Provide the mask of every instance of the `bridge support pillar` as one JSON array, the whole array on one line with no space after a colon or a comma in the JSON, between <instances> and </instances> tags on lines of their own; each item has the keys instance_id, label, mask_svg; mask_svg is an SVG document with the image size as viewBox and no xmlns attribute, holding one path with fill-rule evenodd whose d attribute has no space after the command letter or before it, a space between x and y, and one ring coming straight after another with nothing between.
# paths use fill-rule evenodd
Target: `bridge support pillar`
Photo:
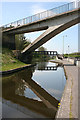
<instances>
[{"instance_id":1,"label":"bridge support pillar","mask_svg":"<svg viewBox=\"0 0 80 120\"><path fill-rule=\"evenodd\" d=\"M2 46L5 47L10 48L8 49L14 50L16 48L15 45L15 35L13 34L9 35L7 34L3 34L2 37Z\"/></svg>"}]
</instances>

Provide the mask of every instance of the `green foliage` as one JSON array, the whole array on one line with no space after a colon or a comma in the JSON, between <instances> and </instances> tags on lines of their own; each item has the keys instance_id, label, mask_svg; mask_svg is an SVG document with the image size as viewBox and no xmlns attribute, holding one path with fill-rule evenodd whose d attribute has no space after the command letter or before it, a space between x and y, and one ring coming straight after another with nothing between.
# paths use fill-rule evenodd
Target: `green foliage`
<instances>
[{"instance_id":1,"label":"green foliage","mask_svg":"<svg viewBox=\"0 0 80 120\"><path fill-rule=\"evenodd\" d=\"M18 68L28 65L19 61L14 62L16 63L3 64L2 65L2 71L5 71Z\"/></svg>"},{"instance_id":2,"label":"green foliage","mask_svg":"<svg viewBox=\"0 0 80 120\"><path fill-rule=\"evenodd\" d=\"M15 60L12 52L7 48L2 48L2 64L7 64L11 63L11 60Z\"/></svg>"},{"instance_id":3,"label":"green foliage","mask_svg":"<svg viewBox=\"0 0 80 120\"><path fill-rule=\"evenodd\" d=\"M22 50L26 47L31 43L28 38L27 40L25 36L23 35L25 34L18 34L20 35L15 35L16 47L17 50Z\"/></svg>"},{"instance_id":4,"label":"green foliage","mask_svg":"<svg viewBox=\"0 0 80 120\"><path fill-rule=\"evenodd\" d=\"M7 48L2 48L2 71L13 69L25 66L26 65L28 65L14 58L14 56L12 52L12 51ZM1 69L0 68L0 70L1 70Z\"/></svg>"},{"instance_id":5,"label":"green foliage","mask_svg":"<svg viewBox=\"0 0 80 120\"><path fill-rule=\"evenodd\" d=\"M80 52L75 52L77 53L72 53L68 55L69 54L64 54L64 57L71 57L75 58L78 57L79 59L80 55Z\"/></svg>"},{"instance_id":6,"label":"green foliage","mask_svg":"<svg viewBox=\"0 0 80 120\"><path fill-rule=\"evenodd\" d=\"M43 55L36 54L34 55L33 56L32 62L33 61L47 61L51 58L47 55ZM44 47L42 46L38 48L38 51L46 51L48 50Z\"/></svg>"},{"instance_id":7,"label":"green foliage","mask_svg":"<svg viewBox=\"0 0 80 120\"><path fill-rule=\"evenodd\" d=\"M38 48L38 51L46 51L47 49L42 46Z\"/></svg>"}]
</instances>

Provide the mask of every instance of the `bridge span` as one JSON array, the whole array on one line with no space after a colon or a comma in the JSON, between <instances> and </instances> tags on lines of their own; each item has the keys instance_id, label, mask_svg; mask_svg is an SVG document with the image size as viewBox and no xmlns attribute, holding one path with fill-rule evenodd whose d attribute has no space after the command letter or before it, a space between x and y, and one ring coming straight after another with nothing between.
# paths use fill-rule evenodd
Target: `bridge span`
<instances>
[{"instance_id":1,"label":"bridge span","mask_svg":"<svg viewBox=\"0 0 80 120\"><path fill-rule=\"evenodd\" d=\"M15 35L18 34L26 33L31 32L43 30L47 30L42 34L33 42L21 52L23 54L21 55L26 55L28 53L33 51L45 43L53 37L60 33L61 32L74 25L79 23L80 21L80 1L76 2L78 3L73 2L60 6L56 8L50 9L52 10L45 11L41 13L39 13L35 15L31 16L21 20L8 24L2 27L2 32L4 37L6 35L8 39L9 40L5 39L5 41L3 38L3 42L4 44L6 43L12 47L12 49L15 49Z\"/></svg>"},{"instance_id":2,"label":"bridge span","mask_svg":"<svg viewBox=\"0 0 80 120\"><path fill-rule=\"evenodd\" d=\"M58 55L57 51L35 51L31 53L34 55L48 55L57 56Z\"/></svg>"}]
</instances>

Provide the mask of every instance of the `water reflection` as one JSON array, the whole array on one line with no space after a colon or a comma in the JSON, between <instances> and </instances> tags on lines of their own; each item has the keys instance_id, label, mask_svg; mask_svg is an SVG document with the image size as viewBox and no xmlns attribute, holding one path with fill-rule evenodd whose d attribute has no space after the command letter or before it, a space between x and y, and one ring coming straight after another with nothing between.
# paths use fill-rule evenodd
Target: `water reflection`
<instances>
[{"instance_id":1,"label":"water reflection","mask_svg":"<svg viewBox=\"0 0 80 120\"><path fill-rule=\"evenodd\" d=\"M53 70L51 71L56 70L58 70L56 69L60 66L58 64L52 63L52 64L49 62L39 62L36 66L36 70L40 70L43 71L43 70L47 71L48 69L48 71ZM49 64L50 64L50 65L49 66Z\"/></svg>"},{"instance_id":2,"label":"water reflection","mask_svg":"<svg viewBox=\"0 0 80 120\"><path fill-rule=\"evenodd\" d=\"M66 79L64 73L64 69L62 67L58 67L58 64L57 67L55 63L47 62L49 63L44 64L46 65L45 68L47 67L51 67L51 68L56 66L57 68L57 70L44 70L46 69L42 70L42 67L40 71L38 68L40 68L42 66L40 62L37 66L37 68L33 74L32 79L40 85L43 87L41 88L43 88L54 97L58 100L60 101L64 88L66 81Z\"/></svg>"},{"instance_id":3,"label":"water reflection","mask_svg":"<svg viewBox=\"0 0 80 120\"><path fill-rule=\"evenodd\" d=\"M51 84L55 84L55 80L53 77L54 81L50 81L50 76L47 72L46 76L45 75L45 73L43 76L44 71L41 73L42 72L36 68L39 68L40 69L41 66L45 68L46 66L50 66L50 63L39 63L37 66L30 69L24 70L8 76L4 76L2 82L2 86L3 92L2 94L4 99L9 100L15 103L19 104L28 108L32 110L43 114L48 116L49 117L55 118L54 117L57 110L58 102L60 102L56 99L55 98L55 94L59 96L60 95L62 94L62 91L60 91L56 88L55 87L57 86L52 85L51 87ZM47 73L48 75L49 77L49 81L47 81L44 79L44 76L45 76L46 78L47 80ZM46 88L47 82L50 86L47 87ZM48 72L50 73L49 70ZM42 75L43 77L43 80L42 77ZM51 82L50 84L48 83ZM44 83L45 85L42 84ZM42 79L42 81L40 80ZM57 82L59 82L58 80ZM54 96L53 94L54 92Z\"/></svg>"}]
</instances>

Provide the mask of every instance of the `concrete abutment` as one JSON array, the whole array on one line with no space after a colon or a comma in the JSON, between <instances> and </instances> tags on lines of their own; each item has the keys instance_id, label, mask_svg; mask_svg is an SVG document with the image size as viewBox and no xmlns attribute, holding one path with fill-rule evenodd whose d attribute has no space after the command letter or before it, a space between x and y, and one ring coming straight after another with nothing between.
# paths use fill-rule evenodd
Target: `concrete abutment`
<instances>
[{"instance_id":1,"label":"concrete abutment","mask_svg":"<svg viewBox=\"0 0 80 120\"><path fill-rule=\"evenodd\" d=\"M20 54L19 58L20 60L21 61L25 63L31 63L33 54L31 53L33 52L30 52L26 54Z\"/></svg>"},{"instance_id":2,"label":"concrete abutment","mask_svg":"<svg viewBox=\"0 0 80 120\"><path fill-rule=\"evenodd\" d=\"M4 34L3 32L2 37L2 46L5 47L6 47L12 50L15 50L16 46L15 45L15 34L9 34L11 35L7 34Z\"/></svg>"}]
</instances>

